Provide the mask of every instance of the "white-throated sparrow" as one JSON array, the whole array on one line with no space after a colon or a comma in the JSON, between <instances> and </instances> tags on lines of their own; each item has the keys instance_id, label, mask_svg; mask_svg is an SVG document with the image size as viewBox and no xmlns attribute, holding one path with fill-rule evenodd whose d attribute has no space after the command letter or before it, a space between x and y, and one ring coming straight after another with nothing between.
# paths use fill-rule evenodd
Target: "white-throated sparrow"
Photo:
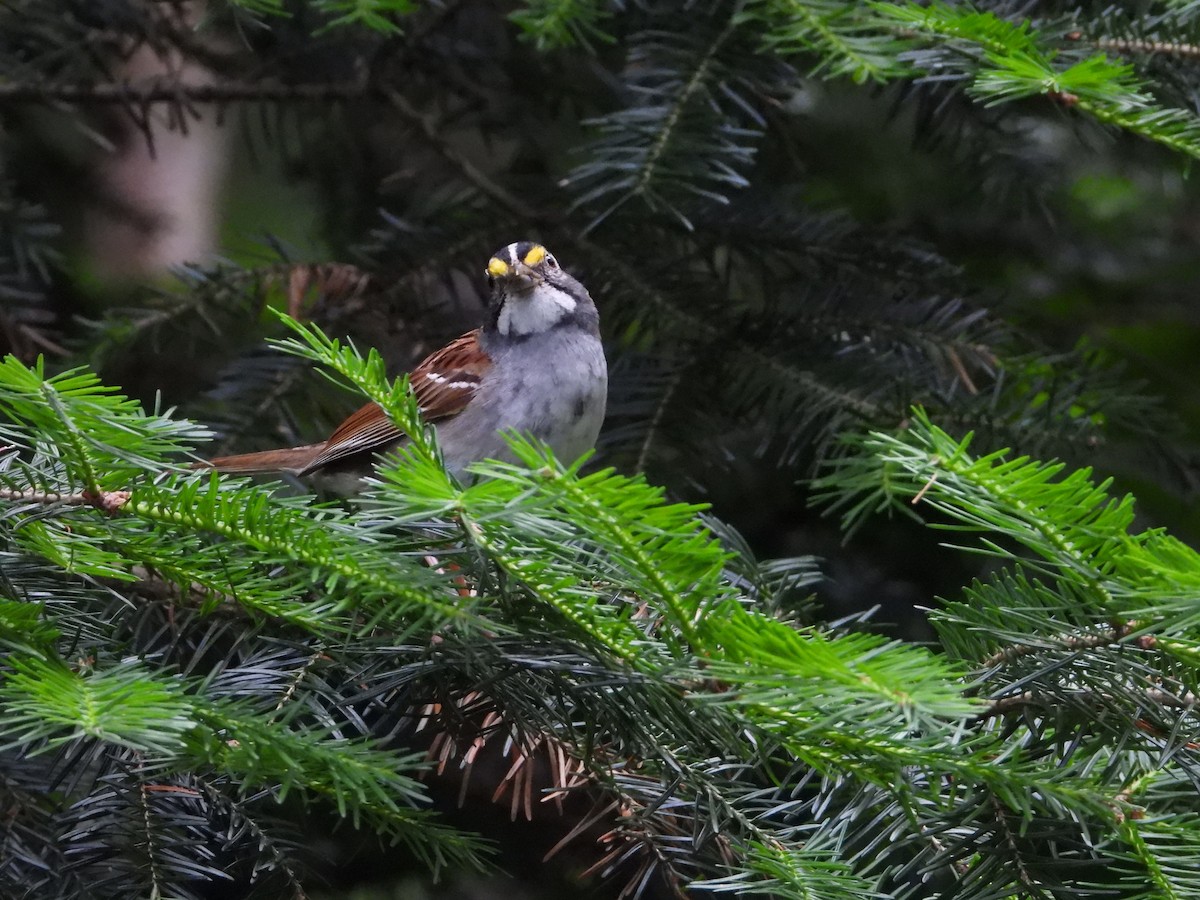
<instances>
[{"instance_id":1,"label":"white-throated sparrow","mask_svg":"<svg viewBox=\"0 0 1200 900\"><path fill-rule=\"evenodd\" d=\"M510 244L491 258L487 266L490 300L486 324L429 355L411 372L410 381L425 419L435 426L448 470L459 474L471 463L484 458L510 459L509 448L498 432L512 430L546 442L560 459L571 462L593 447L604 417L607 395L607 369L599 334L598 312L586 289L540 244L524 241ZM299 476L316 475L331 490L350 494L359 488L361 478L371 473L375 455L396 448L405 437L378 405L370 402L346 419L324 443L217 458L207 464L221 471L235 473L288 472Z\"/></svg>"}]
</instances>

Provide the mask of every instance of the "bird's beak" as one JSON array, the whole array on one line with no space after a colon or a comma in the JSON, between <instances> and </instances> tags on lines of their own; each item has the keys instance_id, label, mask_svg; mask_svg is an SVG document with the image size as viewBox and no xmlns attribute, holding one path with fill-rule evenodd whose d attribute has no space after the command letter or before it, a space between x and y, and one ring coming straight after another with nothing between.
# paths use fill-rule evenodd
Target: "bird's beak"
<instances>
[{"instance_id":1,"label":"bird's beak","mask_svg":"<svg viewBox=\"0 0 1200 900\"><path fill-rule=\"evenodd\" d=\"M520 282L523 287L531 287L536 284L540 284L544 280L540 274L534 269L523 262L518 261L513 266L512 276Z\"/></svg>"},{"instance_id":2,"label":"bird's beak","mask_svg":"<svg viewBox=\"0 0 1200 900\"><path fill-rule=\"evenodd\" d=\"M510 264L497 257L493 257L489 262L487 269L489 276L510 281L518 292L529 290L544 280L534 269L523 262L519 261Z\"/></svg>"}]
</instances>

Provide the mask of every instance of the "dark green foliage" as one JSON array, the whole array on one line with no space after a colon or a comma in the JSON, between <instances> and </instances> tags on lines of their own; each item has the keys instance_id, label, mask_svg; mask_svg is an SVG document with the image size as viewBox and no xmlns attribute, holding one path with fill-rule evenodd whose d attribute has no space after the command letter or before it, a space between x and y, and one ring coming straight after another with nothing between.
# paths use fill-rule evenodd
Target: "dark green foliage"
<instances>
[{"instance_id":1,"label":"dark green foliage","mask_svg":"<svg viewBox=\"0 0 1200 900\"><path fill-rule=\"evenodd\" d=\"M614 457L667 473L672 459L699 452L713 464L748 445L772 461L808 463L829 451L829 437L848 425L895 426L913 400L1038 451L1070 452L1142 426L1128 411L1127 385L1115 389L1082 353L1034 351L1037 365L1026 364L1029 336L986 309L967 278L927 243L810 202L801 143L807 72L924 85L930 72L976 104L951 114L944 88L927 129L975 116L955 137L994 155L994 166L968 166L1026 191L1045 190L1020 172L1016 145L987 107L1034 93L1073 97L1070 109L1191 153L1187 112L1156 108L1126 71L1103 61L1088 42L1064 37L1074 20L1057 17L1040 29L965 7L820 3L605 8L589 4L541 4L513 13L523 32L542 46L586 38L613 72L607 81L577 54L532 55L491 41L503 20L491 18L481 33L466 10L412 12L403 38L328 24L346 15L372 25L387 5L246 6L212 12L216 35L231 16L254 41L222 47L221 71L230 73L232 96L253 95L255 81L238 81L249 64L282 102L267 108L236 106L227 115L260 121L250 132L326 186L336 241L357 245L371 279L366 295L421 332L420 317L445 313L449 272L464 267L471 278L494 247L532 229L600 294L608 332L621 348L653 353L652 371L619 386L613 410L628 402L643 427L612 448ZM90 360L111 367L120 356L169 347L172 365L183 352L205 378L221 380L222 409L273 408L282 399L285 416L259 430L297 440L296 421L336 419L336 413L311 400L311 382L267 369L238 327L267 293L287 287L291 252L279 264L188 269L183 290L108 312L88 341ZM68 56L39 44L32 26L6 28L13 54L45 80L42 86L94 84L104 52ZM325 182L326 154L362 159L364 180L383 179L384 197L357 198L339 181ZM382 114L404 148L402 165L419 168L422 176L392 178L385 149L354 129ZM139 7L116 4L110 13L137 34L149 33L206 61L196 40L158 29ZM461 132L483 147L520 146L517 157L463 150L453 135ZM476 59L466 84L433 73L456 71L465 45ZM236 436L248 427L209 405L197 406ZM87 41L90 18L72 6L67 21ZM1020 410L1042 392L1056 401L1039 406L1037 423ZM308 105L310 96L339 105L327 115ZM52 13L41 6L11 12L34 20ZM620 57L604 49L600 35L620 41ZM90 36L116 54L115 36ZM560 127L567 114L583 119L576 130ZM469 303L448 320L470 323ZM388 355L393 365L413 360L400 350ZM391 211L379 229L377 202Z\"/></svg>"},{"instance_id":2,"label":"dark green foliage","mask_svg":"<svg viewBox=\"0 0 1200 900\"><path fill-rule=\"evenodd\" d=\"M404 864L435 872L506 868L509 847L434 809L446 792L545 821L611 892L643 897L715 893L814 898L1184 897L1197 893L1197 556L1185 543L1139 521L1112 473L1158 499L1192 496L1190 330L1172 317L1194 299L1194 190L1181 174L1199 153L1196 4L861 3L809 0L661 4L544 0L518 6L327 1L210 3L193 28L163 4L17 0L0 9L0 340L11 355L0 372L0 896L303 896L326 873L316 849L400 845ZM483 464L468 485L449 479L397 373L480 318L482 265L495 248L522 237L544 240L599 301L614 384L598 462L587 468L519 443L520 465ZM77 247L81 198L96 200L85 163L125 116L152 142L157 118L184 127L217 109L237 138L245 185L280 173L307 188L295 232L145 286L94 286ZM183 469L185 458L317 439L356 403L314 372L383 404L413 440L351 504ZM886 601L863 574L895 565L875 546L900 546L933 629L924 645L891 638L858 610ZM833 624L808 588L829 589L809 551L851 537L840 572L857 612ZM1152 377L1160 344L1138 355L1134 307L1178 332L1176 396ZM139 47L218 72L213 84L178 82L170 68L148 83L124 84L123 62ZM958 550L940 555L879 521L884 509L932 519ZM843 526L800 517L783 489L818 472L815 490ZM754 530L747 538L695 501L708 495Z\"/></svg>"},{"instance_id":3,"label":"dark green foliage","mask_svg":"<svg viewBox=\"0 0 1200 900\"><path fill-rule=\"evenodd\" d=\"M78 860L71 871L102 863L113 883L184 895L224 873L214 854L225 855L262 891L303 878L287 832L263 804L297 794L409 848L433 868L480 860L480 846L420 814L426 790L408 776L422 761L370 738L372 720L408 718L435 696L472 722L485 711L525 753L548 744L569 757L577 776L627 812L614 853L631 885L701 881L781 896L857 897L871 883L908 896L914 869L960 871L960 896L982 896L1025 879L1078 892L1114 861L1137 873L1167 866L1194 837L1183 818L1167 829L1129 827L1115 812L1131 804L1152 818L1149 776L1186 774L1195 619L1179 576L1154 575L1195 553L1153 532L1130 543L1128 502L1111 502L1080 473L1055 481L1060 468L990 456L977 460L918 413L906 440L872 435L825 482L859 509L913 495L988 536L984 546L1003 556L999 536L1027 546L1042 560L973 590L973 604L938 616L951 658L855 631L832 632L780 620L747 586L769 580L714 540L689 505L665 503L660 490L609 471L580 476L531 445L516 445L522 465L481 464L482 481L462 487L447 476L402 384L385 384L377 355L366 360L309 329L287 347L327 363L392 412L414 441L357 509L339 512L196 474L141 481L128 496L84 488L106 452L152 471L168 463L73 439L87 415L144 448L149 433L180 447L195 429L143 414L83 376L60 380L47 450L4 476L12 503L7 541L21 549L10 574L0 732L17 760L70 750L72 774L62 793L78 820L59 831L11 784L12 801L33 806L10 837L24 848L4 873L12 886L60 852ZM0 393L19 434L40 409L26 398L34 374L9 361ZM989 629L986 646L969 645L980 617L1013 607L1039 597L1023 628ZM76 595L30 607L32 597L51 595L66 573ZM1044 613L1067 601L1074 613L1047 634ZM969 688L954 657L987 670ZM38 890L79 894L57 875ZM436 570L420 564L432 541L441 548ZM1108 652L1140 654L1139 673ZM1083 839L1086 832L1110 834L1106 848ZM870 839L887 822L888 848ZM180 796L183 805L166 808L157 795ZM133 603L113 602L120 583Z\"/></svg>"}]
</instances>

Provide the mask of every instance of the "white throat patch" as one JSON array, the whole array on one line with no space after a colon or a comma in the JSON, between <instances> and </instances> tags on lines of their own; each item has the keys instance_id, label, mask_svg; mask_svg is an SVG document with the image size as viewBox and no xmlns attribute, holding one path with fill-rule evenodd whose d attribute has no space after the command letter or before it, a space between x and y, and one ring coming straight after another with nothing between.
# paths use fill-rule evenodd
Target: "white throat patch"
<instances>
[{"instance_id":1,"label":"white throat patch","mask_svg":"<svg viewBox=\"0 0 1200 900\"><path fill-rule=\"evenodd\" d=\"M497 330L504 335L526 335L548 331L564 318L576 310L576 300L565 292L544 282L524 294L512 294L507 296L497 321Z\"/></svg>"}]
</instances>

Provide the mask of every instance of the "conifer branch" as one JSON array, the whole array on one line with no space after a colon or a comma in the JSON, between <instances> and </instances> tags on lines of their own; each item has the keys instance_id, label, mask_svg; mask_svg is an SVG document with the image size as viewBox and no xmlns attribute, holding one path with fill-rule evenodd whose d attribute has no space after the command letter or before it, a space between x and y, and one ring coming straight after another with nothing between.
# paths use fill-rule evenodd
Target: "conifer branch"
<instances>
[{"instance_id":1,"label":"conifer branch","mask_svg":"<svg viewBox=\"0 0 1200 900\"><path fill-rule=\"evenodd\" d=\"M307 857L287 819L309 803L385 842L402 841L430 871L487 865L484 842L431 817L419 775L438 762L447 792L495 799L517 816L537 810L536 765L549 760L554 801L568 791L599 795L595 811L560 823L565 835L604 834L588 870L614 873L627 897L665 888L825 900L939 891L967 900L1047 892L1081 899L1200 893L1196 753L1200 557L1164 531L1135 529L1132 503L1089 472L990 450L1084 449L1100 468L1129 432L1177 448L1127 382L1081 352L1058 352L981 307L996 306L970 254L975 230L1010 241L983 267L1040 266L1038 296L1069 297L1100 256L1114 283L1175 262L1146 212L1163 165L1110 147L1081 159L1065 123L1096 122L1196 156L1192 13L1086 10L1019 20L1003 6L762 0L678 10L580 0L535 0L509 17L538 46L576 44L579 53L531 57L503 39L507 10L423 11L404 41L339 26L332 43L305 30L342 16L387 29L404 0L316 0L279 24L272 0L221 14L262 30L220 49L126 0L108 6L20 0L0 11L0 104L13 112L14 178L0 177L0 333L24 359L43 345L110 368L105 373L0 364L0 607L1 895L85 897L234 892L304 896ZM243 430L255 416L308 432L329 410L278 386L297 376L244 340L267 300L343 325L359 336L382 320L395 358L478 309L462 275L495 247L524 236L547 243L586 283L601 308L614 374L611 412L631 424L600 451L672 462L670 490L514 443L512 464L483 462L463 481L450 477L403 381L388 381L381 362L301 325L283 347L384 408L411 438L346 505L178 470L207 432L110 391L106 379L187 404L196 377L221 379L205 409ZM30 104L131 114L142 129L230 106L296 177L313 180L323 239L358 262L297 264L276 240L272 265L183 269L180 288L118 298L93 332L74 324L93 299L53 254L60 240L40 193L69 194L72 166L35 158L63 129L27 126ZM815 603L792 596L816 569L753 558L753 542L670 493L701 491L691 450L733 471L838 458L818 486L850 530L881 509L930 520L988 563L980 578L927 603L937 642L887 640L857 615L826 626ZM131 52L176 56L236 75L207 86L119 75ZM869 178L833 153L901 135L938 169L924 181L887 158ZM1061 196L1155 238L1155 250L1068 217L1052 239L1026 221L1037 202L1061 214ZM831 542L832 532L780 501L754 513L789 530L770 539ZM898 196L938 181L938 190L986 200L956 207ZM799 71L885 87L814 86ZM155 356L187 377L130 372ZM1070 229L1103 243L1105 253L1076 253ZM877 558L853 544L833 571ZM390 209L374 232L366 222L381 190ZM479 761L488 749L503 762L494 784ZM337 123L313 114L322 103L347 106ZM92 117L51 118L84 129Z\"/></svg>"},{"instance_id":2,"label":"conifer branch","mask_svg":"<svg viewBox=\"0 0 1200 900\"><path fill-rule=\"evenodd\" d=\"M1049 639L1052 643L1057 644L1068 650L1079 651L1121 643L1141 628L1141 623L1131 621L1118 626L1102 629L1093 633L1065 634ZM1038 653L1044 651L1046 644L1038 645L1010 645L980 662L980 669L991 670L1003 666L1021 657ZM1155 638L1149 634L1139 634L1134 639L1135 644L1143 649L1150 649L1156 644Z\"/></svg>"},{"instance_id":3,"label":"conifer branch","mask_svg":"<svg viewBox=\"0 0 1200 900\"><path fill-rule=\"evenodd\" d=\"M186 492L184 504L170 503L166 494L139 490L122 510L145 521L188 528L193 531L212 533L263 551L274 551L295 562L327 573L351 585L360 584L381 597L402 601L414 610L421 609L458 624L481 623L477 614L456 601L439 599L433 592L415 589L414 580L379 571L373 572L355 564L335 548L336 544L316 539L323 529L308 532L308 539L281 531L278 523L258 516L258 510L251 509L243 513L216 491L215 479L207 492ZM285 615L297 624L322 629L330 624L324 611L309 616L301 607L288 612L285 607L275 607L276 614ZM330 608L337 613L347 610L352 604L347 590L347 600L333 600Z\"/></svg>"},{"instance_id":4,"label":"conifer branch","mask_svg":"<svg viewBox=\"0 0 1200 900\"><path fill-rule=\"evenodd\" d=\"M656 136L636 175L630 194L635 195L643 193L653 178L666 148L672 139L675 129L684 110L704 83L707 77L714 58L735 31L732 23L718 33L698 60L690 76L683 82L669 107Z\"/></svg>"}]
</instances>

